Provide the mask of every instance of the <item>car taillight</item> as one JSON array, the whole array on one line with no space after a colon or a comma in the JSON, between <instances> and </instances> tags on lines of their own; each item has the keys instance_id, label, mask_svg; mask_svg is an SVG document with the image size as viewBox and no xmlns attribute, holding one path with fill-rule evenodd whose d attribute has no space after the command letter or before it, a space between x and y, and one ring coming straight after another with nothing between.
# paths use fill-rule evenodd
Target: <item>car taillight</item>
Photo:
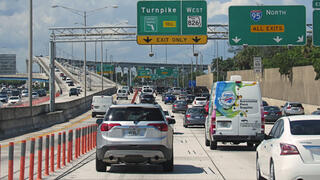
<instances>
[{"instance_id":1,"label":"car taillight","mask_svg":"<svg viewBox=\"0 0 320 180\"><path fill-rule=\"evenodd\" d=\"M93 109L93 107L95 106L91 105L91 109Z\"/></svg>"},{"instance_id":2,"label":"car taillight","mask_svg":"<svg viewBox=\"0 0 320 180\"><path fill-rule=\"evenodd\" d=\"M299 154L299 152L297 148L296 147L296 146L289 144L284 143L280 143L280 147L281 151L280 155L295 155Z\"/></svg>"},{"instance_id":3,"label":"car taillight","mask_svg":"<svg viewBox=\"0 0 320 180\"><path fill-rule=\"evenodd\" d=\"M168 125L164 123L150 123L152 124L148 124L148 126L153 126L157 128L158 130L163 131L168 131Z\"/></svg>"},{"instance_id":4,"label":"car taillight","mask_svg":"<svg viewBox=\"0 0 320 180\"><path fill-rule=\"evenodd\" d=\"M103 131L108 131L112 129L113 127L117 126L121 126L121 124L117 123L111 123L109 124L101 124L100 130Z\"/></svg>"},{"instance_id":5,"label":"car taillight","mask_svg":"<svg viewBox=\"0 0 320 180\"><path fill-rule=\"evenodd\" d=\"M265 119L263 115L261 117L261 133L263 133L264 135L265 129Z\"/></svg>"},{"instance_id":6,"label":"car taillight","mask_svg":"<svg viewBox=\"0 0 320 180\"><path fill-rule=\"evenodd\" d=\"M173 107L177 107L177 105L173 105Z\"/></svg>"},{"instance_id":7,"label":"car taillight","mask_svg":"<svg viewBox=\"0 0 320 180\"><path fill-rule=\"evenodd\" d=\"M305 107L301 107L302 111L304 108Z\"/></svg>"},{"instance_id":8,"label":"car taillight","mask_svg":"<svg viewBox=\"0 0 320 180\"><path fill-rule=\"evenodd\" d=\"M280 117L282 114L282 112L277 112L277 113Z\"/></svg>"},{"instance_id":9,"label":"car taillight","mask_svg":"<svg viewBox=\"0 0 320 180\"><path fill-rule=\"evenodd\" d=\"M213 134L215 134L215 130L214 130L216 127L216 117L211 117L211 121L210 132Z\"/></svg>"},{"instance_id":10,"label":"car taillight","mask_svg":"<svg viewBox=\"0 0 320 180\"><path fill-rule=\"evenodd\" d=\"M264 112L264 115L268 115L270 113L268 112Z\"/></svg>"},{"instance_id":11,"label":"car taillight","mask_svg":"<svg viewBox=\"0 0 320 180\"><path fill-rule=\"evenodd\" d=\"M192 116L189 114L187 114L186 117L189 118Z\"/></svg>"},{"instance_id":12,"label":"car taillight","mask_svg":"<svg viewBox=\"0 0 320 180\"><path fill-rule=\"evenodd\" d=\"M291 106L289 106L285 109L289 109L287 110L291 109Z\"/></svg>"}]
</instances>

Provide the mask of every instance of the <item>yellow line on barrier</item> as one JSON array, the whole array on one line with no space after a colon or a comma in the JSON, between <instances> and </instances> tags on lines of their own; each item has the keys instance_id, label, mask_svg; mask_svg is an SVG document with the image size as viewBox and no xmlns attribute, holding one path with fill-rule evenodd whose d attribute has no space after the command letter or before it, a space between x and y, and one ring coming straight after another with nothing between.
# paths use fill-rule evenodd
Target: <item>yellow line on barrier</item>
<instances>
[{"instance_id":1,"label":"yellow line on barrier","mask_svg":"<svg viewBox=\"0 0 320 180\"><path fill-rule=\"evenodd\" d=\"M75 122L65 126L62 128L48 132L42 134L37 136L29 137L25 139L24 140L28 141L32 139L33 138L37 138L43 136L41 137L54 133L65 130L66 129L70 128L77 125L77 124L82 123L82 122L91 118L92 118L90 114L88 115L82 119L79 120ZM5 144L7 145L1 145L1 148L4 148L9 147L9 144ZM14 144L18 144L22 143L23 140L18 141L14 142Z\"/></svg>"}]
</instances>

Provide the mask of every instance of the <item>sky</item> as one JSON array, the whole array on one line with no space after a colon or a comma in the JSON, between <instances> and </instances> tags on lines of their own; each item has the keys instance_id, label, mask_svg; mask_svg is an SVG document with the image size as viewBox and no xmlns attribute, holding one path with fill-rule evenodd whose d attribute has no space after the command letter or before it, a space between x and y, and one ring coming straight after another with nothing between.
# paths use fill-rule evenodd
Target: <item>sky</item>
<instances>
[{"instance_id":1,"label":"sky","mask_svg":"<svg viewBox=\"0 0 320 180\"><path fill-rule=\"evenodd\" d=\"M69 27L82 26L83 18L63 8L51 8L54 4L84 11L88 11L102 7L109 6L108 8L98 11L88 17L87 22L87 26L103 26L121 24L136 25L137 21L136 0L33 0L33 55L48 55L49 45L49 27ZM0 54L12 53L17 55L17 71L20 73L26 72L26 65L25 60L28 56L28 28L29 0L0 0ZM305 5L307 12L307 24L312 23L312 0L207 0L207 20L208 24L228 24L228 8L232 5ZM166 61L165 48L163 45L153 46L154 57L149 57L150 46L137 45L137 42L105 42L104 45L108 52L108 61L111 55L113 61L124 62L138 62L163 63ZM220 41L217 43L210 39L206 45L198 45L194 48L203 55L203 64L209 64L213 58L222 56L225 58L234 56L228 52L229 47L226 41ZM171 45L167 47L167 57L168 63L186 64L191 62L195 63L195 59L192 55L192 45ZM72 47L71 43L57 44L57 56L67 58L71 58ZM83 43L73 43L73 56L77 59L83 59ZM94 61L95 57L94 43L87 43L87 61ZM99 61L100 48L98 48L97 52ZM111 8L112 5L118 5L118 8Z\"/></svg>"}]
</instances>

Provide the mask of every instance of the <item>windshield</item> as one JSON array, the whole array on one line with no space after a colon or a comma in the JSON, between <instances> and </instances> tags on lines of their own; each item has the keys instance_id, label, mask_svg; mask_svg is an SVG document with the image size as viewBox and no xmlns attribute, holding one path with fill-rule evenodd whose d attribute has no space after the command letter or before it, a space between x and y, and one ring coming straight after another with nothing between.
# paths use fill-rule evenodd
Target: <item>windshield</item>
<instances>
[{"instance_id":1,"label":"windshield","mask_svg":"<svg viewBox=\"0 0 320 180\"><path fill-rule=\"evenodd\" d=\"M197 101L204 101L208 100L204 97L200 97L202 98L196 98Z\"/></svg>"},{"instance_id":2,"label":"windshield","mask_svg":"<svg viewBox=\"0 0 320 180\"><path fill-rule=\"evenodd\" d=\"M280 111L279 107L273 106L265 106L264 109L264 111Z\"/></svg>"},{"instance_id":3,"label":"windshield","mask_svg":"<svg viewBox=\"0 0 320 180\"><path fill-rule=\"evenodd\" d=\"M320 120L305 120L301 121L292 121L290 122L290 126L291 134L294 135L320 135Z\"/></svg>"},{"instance_id":4,"label":"windshield","mask_svg":"<svg viewBox=\"0 0 320 180\"><path fill-rule=\"evenodd\" d=\"M18 97L11 97L8 99L13 100L18 100L20 98Z\"/></svg>"},{"instance_id":5,"label":"windshield","mask_svg":"<svg viewBox=\"0 0 320 180\"><path fill-rule=\"evenodd\" d=\"M162 115L161 111L157 108L150 108L134 107L124 108L120 107L122 108L110 108L107 115L106 115L104 120L107 121L164 121L163 115Z\"/></svg>"},{"instance_id":6,"label":"windshield","mask_svg":"<svg viewBox=\"0 0 320 180\"><path fill-rule=\"evenodd\" d=\"M203 108L189 108L187 111L188 114L205 114L205 109Z\"/></svg>"}]
</instances>

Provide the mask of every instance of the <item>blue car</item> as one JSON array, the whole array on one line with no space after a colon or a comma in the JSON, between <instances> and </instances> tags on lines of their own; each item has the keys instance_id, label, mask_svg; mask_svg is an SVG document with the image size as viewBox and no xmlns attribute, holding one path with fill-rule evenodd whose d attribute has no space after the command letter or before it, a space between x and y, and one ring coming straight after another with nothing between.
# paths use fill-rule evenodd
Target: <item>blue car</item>
<instances>
[{"instance_id":1,"label":"blue car","mask_svg":"<svg viewBox=\"0 0 320 180\"><path fill-rule=\"evenodd\" d=\"M164 101L165 104L169 103L173 103L176 99L176 97L177 96L173 95L169 94L171 95L166 95Z\"/></svg>"}]
</instances>

